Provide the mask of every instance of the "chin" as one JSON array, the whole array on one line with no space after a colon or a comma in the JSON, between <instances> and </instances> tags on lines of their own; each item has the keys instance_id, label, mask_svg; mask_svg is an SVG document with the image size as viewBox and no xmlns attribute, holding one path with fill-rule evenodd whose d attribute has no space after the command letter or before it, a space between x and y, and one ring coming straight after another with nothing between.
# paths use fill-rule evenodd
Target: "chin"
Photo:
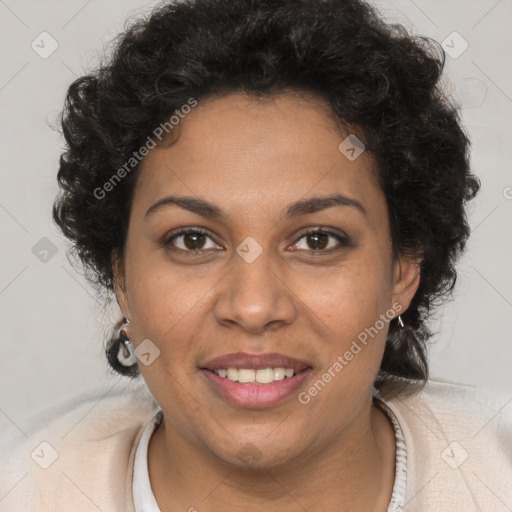
<instances>
[{"instance_id":1,"label":"chin","mask_svg":"<svg viewBox=\"0 0 512 512\"><path fill-rule=\"evenodd\" d=\"M241 469L254 470L269 470L284 466L292 462L302 451L304 447L296 446L284 446L283 442L279 440L267 438L262 440L256 441L245 440L245 441L234 442L222 450L216 449L211 450L216 457L224 463Z\"/></svg>"}]
</instances>

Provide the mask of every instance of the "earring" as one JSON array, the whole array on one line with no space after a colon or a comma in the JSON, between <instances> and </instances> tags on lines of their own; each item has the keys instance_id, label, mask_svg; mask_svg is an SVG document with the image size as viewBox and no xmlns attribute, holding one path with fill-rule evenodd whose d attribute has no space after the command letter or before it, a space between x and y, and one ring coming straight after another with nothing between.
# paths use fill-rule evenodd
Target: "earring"
<instances>
[{"instance_id":1,"label":"earring","mask_svg":"<svg viewBox=\"0 0 512 512\"><path fill-rule=\"evenodd\" d=\"M402 320L400 314L398 317L398 323L401 328L405 327L404 326L404 324Z\"/></svg>"},{"instance_id":2,"label":"earring","mask_svg":"<svg viewBox=\"0 0 512 512\"><path fill-rule=\"evenodd\" d=\"M136 364L137 360L134 352L133 345L131 341L128 337L124 329L121 329L119 335L118 344L119 342L119 348L117 356L118 361L122 366L129 367Z\"/></svg>"}]
</instances>

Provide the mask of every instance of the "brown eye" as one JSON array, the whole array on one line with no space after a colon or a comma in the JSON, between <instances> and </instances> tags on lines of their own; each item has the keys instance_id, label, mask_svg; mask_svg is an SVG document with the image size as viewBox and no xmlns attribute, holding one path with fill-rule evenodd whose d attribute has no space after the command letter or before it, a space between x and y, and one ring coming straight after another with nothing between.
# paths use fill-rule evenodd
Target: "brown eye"
<instances>
[{"instance_id":1,"label":"brown eye","mask_svg":"<svg viewBox=\"0 0 512 512\"><path fill-rule=\"evenodd\" d=\"M196 249L200 249L203 247L205 240L205 235L198 233L188 233L183 235L183 240L184 244L187 248L192 250Z\"/></svg>"},{"instance_id":2,"label":"brown eye","mask_svg":"<svg viewBox=\"0 0 512 512\"><path fill-rule=\"evenodd\" d=\"M184 252L198 252L210 249L217 249L218 247L212 239L212 238L205 233L196 229L191 229L187 230L183 230L170 237L165 243L166 246Z\"/></svg>"},{"instance_id":3,"label":"brown eye","mask_svg":"<svg viewBox=\"0 0 512 512\"><path fill-rule=\"evenodd\" d=\"M316 252L329 252L348 247L350 244L348 237L338 234L317 229L304 233L294 244L295 249Z\"/></svg>"},{"instance_id":4,"label":"brown eye","mask_svg":"<svg viewBox=\"0 0 512 512\"><path fill-rule=\"evenodd\" d=\"M306 235L307 242L310 248L315 250L324 249L328 244L329 239L329 235L325 233L319 232L314 232Z\"/></svg>"}]
</instances>

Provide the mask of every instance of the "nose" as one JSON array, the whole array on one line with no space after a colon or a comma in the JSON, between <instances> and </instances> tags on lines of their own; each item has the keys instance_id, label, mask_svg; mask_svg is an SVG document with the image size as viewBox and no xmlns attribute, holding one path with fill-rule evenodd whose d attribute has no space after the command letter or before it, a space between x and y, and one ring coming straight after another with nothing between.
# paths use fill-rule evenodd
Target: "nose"
<instances>
[{"instance_id":1,"label":"nose","mask_svg":"<svg viewBox=\"0 0 512 512\"><path fill-rule=\"evenodd\" d=\"M248 263L237 255L233 255L233 267L222 282L222 286L215 304L215 315L217 322L221 325L229 327L237 326L245 331L256 334L285 325L291 324L295 319L297 311L293 293L286 283L284 274L278 270L278 264L273 265L270 257L264 251L255 261Z\"/></svg>"}]
</instances>

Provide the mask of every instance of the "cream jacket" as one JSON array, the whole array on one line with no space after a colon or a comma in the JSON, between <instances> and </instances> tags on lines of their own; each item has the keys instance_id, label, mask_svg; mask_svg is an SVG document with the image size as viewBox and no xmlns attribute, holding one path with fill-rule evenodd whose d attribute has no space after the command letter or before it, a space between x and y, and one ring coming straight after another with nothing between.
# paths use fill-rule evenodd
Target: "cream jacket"
<instances>
[{"instance_id":1,"label":"cream jacket","mask_svg":"<svg viewBox=\"0 0 512 512\"><path fill-rule=\"evenodd\" d=\"M156 403L145 389L113 389L106 393L82 397L79 403L39 420L47 424L36 426L26 436L15 430L2 436L0 458L0 512L36 512L133 512L132 489L132 474L135 450L143 428L158 410ZM468 387L430 381L423 391L412 397L385 401L397 417L405 438L408 462L405 512L512 512L512 397L493 395Z\"/></svg>"}]
</instances>

